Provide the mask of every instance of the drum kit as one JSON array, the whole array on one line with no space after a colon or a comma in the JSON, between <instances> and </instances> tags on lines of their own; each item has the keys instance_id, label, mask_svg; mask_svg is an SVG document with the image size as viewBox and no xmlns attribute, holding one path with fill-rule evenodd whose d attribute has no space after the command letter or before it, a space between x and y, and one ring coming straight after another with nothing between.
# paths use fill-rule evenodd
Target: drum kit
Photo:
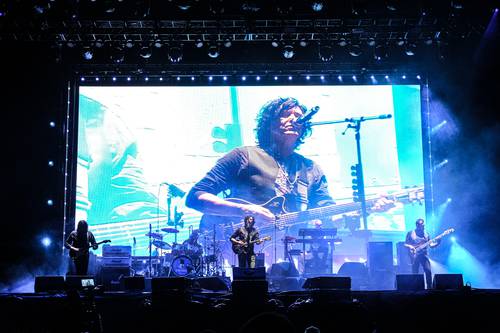
<instances>
[{"instance_id":1,"label":"drum kit","mask_svg":"<svg viewBox=\"0 0 500 333\"><path fill-rule=\"evenodd\" d=\"M180 243L169 243L163 240L164 234L157 232L149 232L144 235L150 237L152 246L156 249L156 254L155 259L161 259L156 261L160 267L151 268L152 276L166 276L189 277L210 276L219 275L221 268L219 264L221 255L217 249L218 247L210 242L207 235L202 235L201 238L203 245L199 244L193 245L188 242ZM172 228L162 228L161 231L170 234L179 232L179 230Z\"/></svg>"}]
</instances>

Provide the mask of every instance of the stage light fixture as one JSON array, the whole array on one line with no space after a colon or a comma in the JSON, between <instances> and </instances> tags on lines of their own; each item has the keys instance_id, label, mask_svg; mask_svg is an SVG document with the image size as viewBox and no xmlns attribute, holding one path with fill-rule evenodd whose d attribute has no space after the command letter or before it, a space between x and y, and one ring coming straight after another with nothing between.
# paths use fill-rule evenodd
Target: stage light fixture
<instances>
[{"instance_id":1,"label":"stage light fixture","mask_svg":"<svg viewBox=\"0 0 500 333\"><path fill-rule=\"evenodd\" d=\"M456 238L455 236L451 236L450 239L453 243L455 243L457 239Z\"/></svg>"},{"instance_id":2,"label":"stage light fixture","mask_svg":"<svg viewBox=\"0 0 500 333\"><path fill-rule=\"evenodd\" d=\"M418 75L415 77L419 80L421 80L421 76L419 75Z\"/></svg>"},{"instance_id":3,"label":"stage light fixture","mask_svg":"<svg viewBox=\"0 0 500 333\"><path fill-rule=\"evenodd\" d=\"M367 42L367 45L372 47L376 45L376 42L374 38L369 38Z\"/></svg>"},{"instance_id":4,"label":"stage light fixture","mask_svg":"<svg viewBox=\"0 0 500 333\"><path fill-rule=\"evenodd\" d=\"M52 244L52 240L48 237L46 236L41 239L41 241L42 245L47 248Z\"/></svg>"},{"instance_id":5,"label":"stage light fixture","mask_svg":"<svg viewBox=\"0 0 500 333\"><path fill-rule=\"evenodd\" d=\"M458 0L452 0L450 4L452 8L456 10L460 10L463 9L463 2Z\"/></svg>"},{"instance_id":6,"label":"stage light fixture","mask_svg":"<svg viewBox=\"0 0 500 333\"><path fill-rule=\"evenodd\" d=\"M355 75L352 76L353 81L357 82L357 76Z\"/></svg>"},{"instance_id":7,"label":"stage light fixture","mask_svg":"<svg viewBox=\"0 0 500 333\"><path fill-rule=\"evenodd\" d=\"M84 77L80 77L82 78L80 79L82 82L86 80L85 79Z\"/></svg>"},{"instance_id":8,"label":"stage light fixture","mask_svg":"<svg viewBox=\"0 0 500 333\"><path fill-rule=\"evenodd\" d=\"M133 41L129 39L129 40L126 41L124 45L125 45L126 48L133 48L134 44L134 42Z\"/></svg>"},{"instance_id":9,"label":"stage light fixture","mask_svg":"<svg viewBox=\"0 0 500 333\"><path fill-rule=\"evenodd\" d=\"M111 61L112 61L115 63L122 63L124 60L125 54L123 48L117 46L113 48L112 48L110 56Z\"/></svg>"},{"instance_id":10,"label":"stage light fixture","mask_svg":"<svg viewBox=\"0 0 500 333\"><path fill-rule=\"evenodd\" d=\"M341 75L337 75L339 76L337 77L338 81L343 81L343 77Z\"/></svg>"},{"instance_id":11,"label":"stage light fixture","mask_svg":"<svg viewBox=\"0 0 500 333\"><path fill-rule=\"evenodd\" d=\"M289 59L293 58L294 54L294 49L292 45L290 44L288 44L283 47L283 57L287 59Z\"/></svg>"},{"instance_id":12,"label":"stage light fixture","mask_svg":"<svg viewBox=\"0 0 500 333\"><path fill-rule=\"evenodd\" d=\"M159 81L163 81L163 77L161 77L160 76Z\"/></svg>"},{"instance_id":13,"label":"stage light fixture","mask_svg":"<svg viewBox=\"0 0 500 333\"><path fill-rule=\"evenodd\" d=\"M306 77L306 80L310 80L310 76L308 74Z\"/></svg>"},{"instance_id":14,"label":"stage light fixture","mask_svg":"<svg viewBox=\"0 0 500 333\"><path fill-rule=\"evenodd\" d=\"M279 47L279 40L275 37L274 37L271 42L272 47L276 47L275 48Z\"/></svg>"},{"instance_id":15,"label":"stage light fixture","mask_svg":"<svg viewBox=\"0 0 500 333\"><path fill-rule=\"evenodd\" d=\"M173 63L178 63L182 60L183 56L183 52L181 47L179 46L174 46L176 45L169 47L168 53L167 55L170 62Z\"/></svg>"},{"instance_id":16,"label":"stage light fixture","mask_svg":"<svg viewBox=\"0 0 500 333\"><path fill-rule=\"evenodd\" d=\"M116 77L112 77L112 81L115 82L116 82L117 78Z\"/></svg>"},{"instance_id":17,"label":"stage light fixture","mask_svg":"<svg viewBox=\"0 0 500 333\"><path fill-rule=\"evenodd\" d=\"M326 79L325 78L324 75L321 75L320 78L322 81Z\"/></svg>"},{"instance_id":18,"label":"stage light fixture","mask_svg":"<svg viewBox=\"0 0 500 333\"><path fill-rule=\"evenodd\" d=\"M406 79L407 78L406 75L402 75L402 79Z\"/></svg>"},{"instance_id":19,"label":"stage light fixture","mask_svg":"<svg viewBox=\"0 0 500 333\"><path fill-rule=\"evenodd\" d=\"M144 80L146 81L149 81L149 78L147 77L146 76Z\"/></svg>"},{"instance_id":20,"label":"stage light fixture","mask_svg":"<svg viewBox=\"0 0 500 333\"><path fill-rule=\"evenodd\" d=\"M54 128L55 126L55 122L54 121L50 121L49 124L50 127Z\"/></svg>"},{"instance_id":21,"label":"stage light fixture","mask_svg":"<svg viewBox=\"0 0 500 333\"><path fill-rule=\"evenodd\" d=\"M447 198L446 202L449 203L453 202L452 201L452 198L448 197L450 198Z\"/></svg>"},{"instance_id":22,"label":"stage light fixture","mask_svg":"<svg viewBox=\"0 0 500 333\"><path fill-rule=\"evenodd\" d=\"M315 0L311 2L311 9L316 12L318 12L322 11L324 7L324 3L323 1Z\"/></svg>"},{"instance_id":23,"label":"stage light fixture","mask_svg":"<svg viewBox=\"0 0 500 333\"><path fill-rule=\"evenodd\" d=\"M247 12L252 12L254 13L259 11L260 9L261 11L261 7L257 1L244 1L241 6L241 10Z\"/></svg>"},{"instance_id":24,"label":"stage light fixture","mask_svg":"<svg viewBox=\"0 0 500 333\"><path fill-rule=\"evenodd\" d=\"M191 81L195 81L195 77L193 76L191 76Z\"/></svg>"},{"instance_id":25,"label":"stage light fixture","mask_svg":"<svg viewBox=\"0 0 500 333\"><path fill-rule=\"evenodd\" d=\"M398 2L397 0L387 0L385 1L386 3L386 8L390 11L395 11L397 10L397 6Z\"/></svg>"},{"instance_id":26,"label":"stage light fixture","mask_svg":"<svg viewBox=\"0 0 500 333\"><path fill-rule=\"evenodd\" d=\"M223 76L223 81L227 81L227 76Z\"/></svg>"},{"instance_id":27,"label":"stage light fixture","mask_svg":"<svg viewBox=\"0 0 500 333\"><path fill-rule=\"evenodd\" d=\"M362 51L360 45L356 44L351 44L348 51L351 56L356 57L360 56L362 53Z\"/></svg>"},{"instance_id":28,"label":"stage light fixture","mask_svg":"<svg viewBox=\"0 0 500 333\"><path fill-rule=\"evenodd\" d=\"M246 81L246 76L242 76L242 81Z\"/></svg>"},{"instance_id":29,"label":"stage light fixture","mask_svg":"<svg viewBox=\"0 0 500 333\"><path fill-rule=\"evenodd\" d=\"M203 42L202 40L198 38L199 39L196 39L195 43L195 47L198 48L204 47L203 46Z\"/></svg>"},{"instance_id":30,"label":"stage light fixture","mask_svg":"<svg viewBox=\"0 0 500 333\"><path fill-rule=\"evenodd\" d=\"M53 204L53 200L49 199L48 201L47 199L47 204L48 206L52 206Z\"/></svg>"},{"instance_id":31,"label":"stage light fixture","mask_svg":"<svg viewBox=\"0 0 500 333\"><path fill-rule=\"evenodd\" d=\"M131 77L127 77L127 81L131 81Z\"/></svg>"},{"instance_id":32,"label":"stage light fixture","mask_svg":"<svg viewBox=\"0 0 500 333\"><path fill-rule=\"evenodd\" d=\"M100 80L99 77L96 77L95 80L96 82Z\"/></svg>"},{"instance_id":33,"label":"stage light fixture","mask_svg":"<svg viewBox=\"0 0 500 333\"><path fill-rule=\"evenodd\" d=\"M232 46L232 42L231 38L227 37L224 41L223 46L224 44L224 47L228 48Z\"/></svg>"},{"instance_id":34,"label":"stage light fixture","mask_svg":"<svg viewBox=\"0 0 500 333\"><path fill-rule=\"evenodd\" d=\"M215 44L213 44L208 47L208 55L209 57L214 59L218 57L219 57L220 53L219 52L219 47Z\"/></svg>"},{"instance_id":35,"label":"stage light fixture","mask_svg":"<svg viewBox=\"0 0 500 333\"><path fill-rule=\"evenodd\" d=\"M414 56L416 52L416 49L417 47L415 43L406 43L405 48L405 54L408 56Z\"/></svg>"},{"instance_id":36,"label":"stage light fixture","mask_svg":"<svg viewBox=\"0 0 500 333\"><path fill-rule=\"evenodd\" d=\"M69 39L66 43L66 46L69 48L73 48L77 45L76 44L74 41L70 40Z\"/></svg>"},{"instance_id":37,"label":"stage light fixture","mask_svg":"<svg viewBox=\"0 0 500 333\"><path fill-rule=\"evenodd\" d=\"M259 76L257 76L256 79L258 81L260 81L261 77Z\"/></svg>"},{"instance_id":38,"label":"stage light fixture","mask_svg":"<svg viewBox=\"0 0 500 333\"><path fill-rule=\"evenodd\" d=\"M94 42L94 46L97 48L102 48L104 46L104 42L100 39L98 39Z\"/></svg>"},{"instance_id":39,"label":"stage light fixture","mask_svg":"<svg viewBox=\"0 0 500 333\"><path fill-rule=\"evenodd\" d=\"M208 81L210 81L214 80L213 79L212 75L211 77L210 75L208 79L210 80Z\"/></svg>"},{"instance_id":40,"label":"stage light fixture","mask_svg":"<svg viewBox=\"0 0 500 333\"><path fill-rule=\"evenodd\" d=\"M150 46L142 46L139 52L140 57L142 57L144 59L149 59L152 55L152 50Z\"/></svg>"},{"instance_id":41,"label":"stage light fixture","mask_svg":"<svg viewBox=\"0 0 500 333\"><path fill-rule=\"evenodd\" d=\"M278 77L276 76L274 76L274 80L277 81L278 79Z\"/></svg>"},{"instance_id":42,"label":"stage light fixture","mask_svg":"<svg viewBox=\"0 0 500 333\"><path fill-rule=\"evenodd\" d=\"M185 11L189 10L191 8L193 0L177 0L176 3L177 7L182 10Z\"/></svg>"},{"instance_id":43,"label":"stage light fixture","mask_svg":"<svg viewBox=\"0 0 500 333\"><path fill-rule=\"evenodd\" d=\"M319 48L319 56L320 60L324 62L328 62L332 61L334 57L333 48L329 45L320 45Z\"/></svg>"},{"instance_id":44,"label":"stage light fixture","mask_svg":"<svg viewBox=\"0 0 500 333\"><path fill-rule=\"evenodd\" d=\"M293 79L292 76L288 76L288 80L292 80Z\"/></svg>"},{"instance_id":45,"label":"stage light fixture","mask_svg":"<svg viewBox=\"0 0 500 333\"><path fill-rule=\"evenodd\" d=\"M55 166L54 165L54 161L50 160L48 162L48 166L51 167Z\"/></svg>"},{"instance_id":46,"label":"stage light fixture","mask_svg":"<svg viewBox=\"0 0 500 333\"><path fill-rule=\"evenodd\" d=\"M177 76L176 79L178 81L182 80L181 79L180 76Z\"/></svg>"},{"instance_id":47,"label":"stage light fixture","mask_svg":"<svg viewBox=\"0 0 500 333\"><path fill-rule=\"evenodd\" d=\"M339 46L344 47L348 45L346 44L348 44L346 39L344 38L340 38L339 42L338 43Z\"/></svg>"},{"instance_id":48,"label":"stage light fixture","mask_svg":"<svg viewBox=\"0 0 500 333\"><path fill-rule=\"evenodd\" d=\"M160 39L156 39L154 42L154 47L159 48L161 48L163 45L162 41Z\"/></svg>"},{"instance_id":49,"label":"stage light fixture","mask_svg":"<svg viewBox=\"0 0 500 333\"><path fill-rule=\"evenodd\" d=\"M385 75L385 79L388 80L389 80L389 76L387 75Z\"/></svg>"},{"instance_id":50,"label":"stage light fixture","mask_svg":"<svg viewBox=\"0 0 500 333\"><path fill-rule=\"evenodd\" d=\"M88 61L93 59L94 54L92 49L89 47L87 46L83 48L82 55L83 59Z\"/></svg>"},{"instance_id":51,"label":"stage light fixture","mask_svg":"<svg viewBox=\"0 0 500 333\"><path fill-rule=\"evenodd\" d=\"M302 47L306 47L308 44L307 38L304 36L300 36L299 41L299 45Z\"/></svg>"},{"instance_id":52,"label":"stage light fixture","mask_svg":"<svg viewBox=\"0 0 500 333\"><path fill-rule=\"evenodd\" d=\"M385 45L378 44L373 50L373 56L374 60L379 61L388 58L389 54L388 47Z\"/></svg>"}]
</instances>

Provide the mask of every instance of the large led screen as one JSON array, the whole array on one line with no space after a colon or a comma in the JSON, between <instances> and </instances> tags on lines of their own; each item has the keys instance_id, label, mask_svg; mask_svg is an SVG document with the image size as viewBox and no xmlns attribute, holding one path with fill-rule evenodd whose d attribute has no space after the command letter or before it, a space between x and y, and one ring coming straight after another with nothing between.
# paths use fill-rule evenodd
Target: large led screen
<instances>
[{"instance_id":1,"label":"large led screen","mask_svg":"<svg viewBox=\"0 0 500 333\"><path fill-rule=\"evenodd\" d=\"M335 124L314 126L311 135L296 151L319 164L325 174L331 196L338 205L353 201L353 179L351 167L357 163L355 132L347 127L343 119L387 115L393 117L361 122L360 143L367 199L395 193L405 193L404 188L424 185L421 102L420 85L386 85L376 86L360 85L356 86L264 86L158 87L150 86L134 87L80 86L78 117L78 149L75 221L86 219L98 240L111 239L113 245L131 245L134 256L149 254L149 230L160 233L168 244L181 243L191 231L199 227L201 213L185 207L186 192L209 171L225 153L238 146L251 146L256 144L255 128L257 113L266 102L279 97L293 97L308 108L319 106L319 112L312 118L313 122L340 121ZM403 200L387 211L369 214L367 222L367 229L387 232L403 232L412 228L416 218L425 215L424 204L408 204ZM366 228L362 222L349 225L337 221L335 225L324 225L346 231ZM175 229L180 232L163 232L164 228Z\"/></svg>"}]
</instances>

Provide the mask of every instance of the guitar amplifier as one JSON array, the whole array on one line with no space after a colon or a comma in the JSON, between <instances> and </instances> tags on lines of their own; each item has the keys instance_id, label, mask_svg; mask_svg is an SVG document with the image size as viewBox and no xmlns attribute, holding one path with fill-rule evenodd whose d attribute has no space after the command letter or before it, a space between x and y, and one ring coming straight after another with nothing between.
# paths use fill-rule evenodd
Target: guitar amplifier
<instances>
[{"instance_id":1,"label":"guitar amplifier","mask_svg":"<svg viewBox=\"0 0 500 333\"><path fill-rule=\"evenodd\" d=\"M102 257L101 260L101 267L130 267L131 265L131 257Z\"/></svg>"},{"instance_id":2,"label":"guitar amplifier","mask_svg":"<svg viewBox=\"0 0 500 333\"><path fill-rule=\"evenodd\" d=\"M102 256L105 257L130 257L131 255L131 246L114 246L106 245L102 247Z\"/></svg>"}]
</instances>

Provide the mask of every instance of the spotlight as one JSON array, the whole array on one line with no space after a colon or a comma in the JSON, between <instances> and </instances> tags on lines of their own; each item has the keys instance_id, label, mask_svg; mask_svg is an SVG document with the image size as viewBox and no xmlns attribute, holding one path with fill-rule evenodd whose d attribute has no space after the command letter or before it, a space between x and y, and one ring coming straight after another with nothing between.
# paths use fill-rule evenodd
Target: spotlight
<instances>
[{"instance_id":1,"label":"spotlight","mask_svg":"<svg viewBox=\"0 0 500 333\"><path fill-rule=\"evenodd\" d=\"M463 9L463 3L462 1L454 0L452 1L451 2L451 7L454 9L459 10Z\"/></svg>"},{"instance_id":2,"label":"spotlight","mask_svg":"<svg viewBox=\"0 0 500 333\"><path fill-rule=\"evenodd\" d=\"M139 55L144 59L149 59L152 55L152 50L150 46L142 46L139 52Z\"/></svg>"},{"instance_id":3,"label":"spotlight","mask_svg":"<svg viewBox=\"0 0 500 333\"><path fill-rule=\"evenodd\" d=\"M116 77L113 77L112 80L114 83L116 81Z\"/></svg>"},{"instance_id":4,"label":"spotlight","mask_svg":"<svg viewBox=\"0 0 500 333\"><path fill-rule=\"evenodd\" d=\"M161 48L163 45L161 40L160 39L156 39L154 43L154 47L159 48Z\"/></svg>"},{"instance_id":5,"label":"spotlight","mask_svg":"<svg viewBox=\"0 0 500 333\"><path fill-rule=\"evenodd\" d=\"M374 38L369 38L368 42L367 40L367 45L372 47L376 45L376 42Z\"/></svg>"},{"instance_id":6,"label":"spotlight","mask_svg":"<svg viewBox=\"0 0 500 333\"><path fill-rule=\"evenodd\" d=\"M421 76L419 75L418 75L415 77L419 80L421 80Z\"/></svg>"},{"instance_id":7,"label":"spotlight","mask_svg":"<svg viewBox=\"0 0 500 333\"><path fill-rule=\"evenodd\" d=\"M308 74L306 77L306 80L310 80L310 76Z\"/></svg>"},{"instance_id":8,"label":"spotlight","mask_svg":"<svg viewBox=\"0 0 500 333\"><path fill-rule=\"evenodd\" d=\"M52 244L52 240L48 237L46 236L41 239L41 241L42 245L47 248Z\"/></svg>"},{"instance_id":9,"label":"spotlight","mask_svg":"<svg viewBox=\"0 0 500 333\"><path fill-rule=\"evenodd\" d=\"M311 2L311 9L316 12L319 12L323 10L324 6L324 5L323 1L316 0Z\"/></svg>"},{"instance_id":10,"label":"spotlight","mask_svg":"<svg viewBox=\"0 0 500 333\"><path fill-rule=\"evenodd\" d=\"M52 206L53 204L53 200L49 199L48 201L47 199L47 204L48 206Z\"/></svg>"},{"instance_id":11,"label":"spotlight","mask_svg":"<svg viewBox=\"0 0 500 333\"><path fill-rule=\"evenodd\" d=\"M208 79L210 80L208 81L210 81L214 80L213 79L212 75L211 77L210 75Z\"/></svg>"},{"instance_id":12,"label":"spotlight","mask_svg":"<svg viewBox=\"0 0 500 333\"><path fill-rule=\"evenodd\" d=\"M446 202L449 203L453 202L452 201L452 198L447 198Z\"/></svg>"},{"instance_id":13,"label":"spotlight","mask_svg":"<svg viewBox=\"0 0 500 333\"><path fill-rule=\"evenodd\" d=\"M343 79L341 75L337 75L339 76L337 77L339 81L343 81Z\"/></svg>"},{"instance_id":14,"label":"spotlight","mask_svg":"<svg viewBox=\"0 0 500 333\"><path fill-rule=\"evenodd\" d=\"M396 11L397 9L397 1L393 0L386 0L386 8L390 11Z\"/></svg>"},{"instance_id":15,"label":"spotlight","mask_svg":"<svg viewBox=\"0 0 500 333\"><path fill-rule=\"evenodd\" d=\"M195 43L195 47L198 48L204 47L203 46L203 41L200 39L196 39Z\"/></svg>"},{"instance_id":16,"label":"spotlight","mask_svg":"<svg viewBox=\"0 0 500 333\"><path fill-rule=\"evenodd\" d=\"M48 161L48 166L51 167L55 166L54 165L54 162L51 160Z\"/></svg>"},{"instance_id":17,"label":"spotlight","mask_svg":"<svg viewBox=\"0 0 500 333\"><path fill-rule=\"evenodd\" d=\"M355 75L353 75L352 78L354 82L357 82L357 76Z\"/></svg>"},{"instance_id":18,"label":"spotlight","mask_svg":"<svg viewBox=\"0 0 500 333\"><path fill-rule=\"evenodd\" d=\"M406 75L404 75L403 74L402 79L406 79Z\"/></svg>"},{"instance_id":19,"label":"spotlight","mask_svg":"<svg viewBox=\"0 0 500 333\"><path fill-rule=\"evenodd\" d=\"M55 122L54 121L50 121L49 124L50 127L54 128L55 126Z\"/></svg>"},{"instance_id":20,"label":"spotlight","mask_svg":"<svg viewBox=\"0 0 500 333\"><path fill-rule=\"evenodd\" d=\"M144 80L146 81L149 81L149 78L147 77L146 76Z\"/></svg>"},{"instance_id":21,"label":"spotlight","mask_svg":"<svg viewBox=\"0 0 500 333\"><path fill-rule=\"evenodd\" d=\"M189 9L192 5L192 0L180 0L178 1L177 2L177 7L182 10L185 11L189 10Z\"/></svg>"},{"instance_id":22,"label":"spotlight","mask_svg":"<svg viewBox=\"0 0 500 333\"><path fill-rule=\"evenodd\" d=\"M241 10L247 12L254 12L252 13L258 12L261 8L261 6L255 1L244 1L241 5Z\"/></svg>"},{"instance_id":23,"label":"spotlight","mask_svg":"<svg viewBox=\"0 0 500 333\"><path fill-rule=\"evenodd\" d=\"M290 77L289 75L288 80L292 80L293 79L291 75Z\"/></svg>"},{"instance_id":24,"label":"spotlight","mask_svg":"<svg viewBox=\"0 0 500 333\"><path fill-rule=\"evenodd\" d=\"M127 77L127 81L131 81L131 78L129 77Z\"/></svg>"},{"instance_id":25,"label":"spotlight","mask_svg":"<svg viewBox=\"0 0 500 333\"><path fill-rule=\"evenodd\" d=\"M208 55L209 57L214 59L220 56L218 45L213 44L209 46L208 51Z\"/></svg>"},{"instance_id":26,"label":"spotlight","mask_svg":"<svg viewBox=\"0 0 500 333\"><path fill-rule=\"evenodd\" d=\"M124 52L123 48L122 48L118 46L112 49L110 57L111 61L112 61L115 63L122 63L124 60L125 55Z\"/></svg>"},{"instance_id":27,"label":"spotlight","mask_svg":"<svg viewBox=\"0 0 500 333\"><path fill-rule=\"evenodd\" d=\"M351 56L356 57L360 56L362 53L361 47L357 44L351 44L348 51Z\"/></svg>"},{"instance_id":28,"label":"spotlight","mask_svg":"<svg viewBox=\"0 0 500 333\"><path fill-rule=\"evenodd\" d=\"M102 48L104 46L104 42L100 39L98 39L94 42L94 46L97 48Z\"/></svg>"},{"instance_id":29,"label":"spotlight","mask_svg":"<svg viewBox=\"0 0 500 333\"><path fill-rule=\"evenodd\" d=\"M271 42L272 47L276 47L275 48L279 47L279 42L277 38L275 37L274 37Z\"/></svg>"},{"instance_id":30,"label":"spotlight","mask_svg":"<svg viewBox=\"0 0 500 333\"><path fill-rule=\"evenodd\" d=\"M345 38L341 38L338 43L339 46L343 47L347 46L347 42Z\"/></svg>"},{"instance_id":31,"label":"spotlight","mask_svg":"<svg viewBox=\"0 0 500 333\"><path fill-rule=\"evenodd\" d=\"M278 77L276 76L274 76L274 80L277 81L278 79Z\"/></svg>"},{"instance_id":32,"label":"spotlight","mask_svg":"<svg viewBox=\"0 0 500 333\"><path fill-rule=\"evenodd\" d=\"M383 59L388 58L389 54L388 53L388 49L385 45L381 45L379 44L374 48L373 53L374 60L379 61Z\"/></svg>"},{"instance_id":33,"label":"spotlight","mask_svg":"<svg viewBox=\"0 0 500 333\"><path fill-rule=\"evenodd\" d=\"M453 236L449 238L451 239L450 240L454 243L456 242L456 238L457 237Z\"/></svg>"},{"instance_id":34,"label":"spotlight","mask_svg":"<svg viewBox=\"0 0 500 333\"><path fill-rule=\"evenodd\" d=\"M125 46L125 47L129 48L133 48L134 44L132 40L130 40L130 39L126 41Z\"/></svg>"},{"instance_id":35,"label":"spotlight","mask_svg":"<svg viewBox=\"0 0 500 333\"><path fill-rule=\"evenodd\" d=\"M232 42L230 38L228 36L224 41L223 46L224 44L224 47L228 48L232 46Z\"/></svg>"},{"instance_id":36,"label":"spotlight","mask_svg":"<svg viewBox=\"0 0 500 333\"><path fill-rule=\"evenodd\" d=\"M306 37L302 36L301 38L300 36L299 45L302 47L306 47L308 44Z\"/></svg>"},{"instance_id":37,"label":"spotlight","mask_svg":"<svg viewBox=\"0 0 500 333\"><path fill-rule=\"evenodd\" d=\"M258 81L260 81L261 77L260 79L260 76L257 76L256 79Z\"/></svg>"},{"instance_id":38,"label":"spotlight","mask_svg":"<svg viewBox=\"0 0 500 333\"><path fill-rule=\"evenodd\" d=\"M325 79L324 75L321 75L320 78L322 81Z\"/></svg>"},{"instance_id":39,"label":"spotlight","mask_svg":"<svg viewBox=\"0 0 500 333\"><path fill-rule=\"evenodd\" d=\"M445 158L444 160L434 166L433 170L435 171L441 168L447 164L448 162L447 158L446 160Z\"/></svg>"},{"instance_id":40,"label":"spotlight","mask_svg":"<svg viewBox=\"0 0 500 333\"><path fill-rule=\"evenodd\" d=\"M223 81L227 81L227 76L223 76Z\"/></svg>"},{"instance_id":41,"label":"spotlight","mask_svg":"<svg viewBox=\"0 0 500 333\"><path fill-rule=\"evenodd\" d=\"M416 52L416 44L414 43L406 43L405 50L405 54L408 56L414 56Z\"/></svg>"},{"instance_id":42,"label":"spotlight","mask_svg":"<svg viewBox=\"0 0 500 333\"><path fill-rule=\"evenodd\" d=\"M333 48L329 45L320 45L319 50L319 58L324 62L329 62L333 60L334 56L333 52Z\"/></svg>"},{"instance_id":43,"label":"spotlight","mask_svg":"<svg viewBox=\"0 0 500 333\"><path fill-rule=\"evenodd\" d=\"M177 63L181 61L183 57L183 55L182 48L178 46L171 46L168 51L168 59L169 59L171 63Z\"/></svg>"},{"instance_id":44,"label":"spotlight","mask_svg":"<svg viewBox=\"0 0 500 333\"><path fill-rule=\"evenodd\" d=\"M161 77L160 76L159 81L163 81L163 77Z\"/></svg>"},{"instance_id":45,"label":"spotlight","mask_svg":"<svg viewBox=\"0 0 500 333\"><path fill-rule=\"evenodd\" d=\"M377 84L378 82L375 77L376 76L372 75L370 77L371 81L373 84Z\"/></svg>"},{"instance_id":46,"label":"spotlight","mask_svg":"<svg viewBox=\"0 0 500 333\"><path fill-rule=\"evenodd\" d=\"M100 80L98 76L97 78L96 76L95 81L99 81Z\"/></svg>"},{"instance_id":47,"label":"spotlight","mask_svg":"<svg viewBox=\"0 0 500 333\"><path fill-rule=\"evenodd\" d=\"M94 55L92 50L89 46L85 47L84 46L82 55L84 59L85 60L92 60Z\"/></svg>"},{"instance_id":48,"label":"spotlight","mask_svg":"<svg viewBox=\"0 0 500 333\"><path fill-rule=\"evenodd\" d=\"M294 54L294 50L293 46L288 44L289 45L285 45L283 49L283 54L284 58L289 59L293 58Z\"/></svg>"},{"instance_id":49,"label":"spotlight","mask_svg":"<svg viewBox=\"0 0 500 333\"><path fill-rule=\"evenodd\" d=\"M195 77L193 76L191 76L191 81L194 81L195 79Z\"/></svg>"},{"instance_id":50,"label":"spotlight","mask_svg":"<svg viewBox=\"0 0 500 333\"><path fill-rule=\"evenodd\" d=\"M85 81L85 78L83 77L82 76L80 80L83 82Z\"/></svg>"},{"instance_id":51,"label":"spotlight","mask_svg":"<svg viewBox=\"0 0 500 333\"><path fill-rule=\"evenodd\" d=\"M389 76L387 75L385 75L385 79L388 80L389 80Z\"/></svg>"},{"instance_id":52,"label":"spotlight","mask_svg":"<svg viewBox=\"0 0 500 333\"><path fill-rule=\"evenodd\" d=\"M242 76L242 81L246 81L246 76Z\"/></svg>"}]
</instances>

